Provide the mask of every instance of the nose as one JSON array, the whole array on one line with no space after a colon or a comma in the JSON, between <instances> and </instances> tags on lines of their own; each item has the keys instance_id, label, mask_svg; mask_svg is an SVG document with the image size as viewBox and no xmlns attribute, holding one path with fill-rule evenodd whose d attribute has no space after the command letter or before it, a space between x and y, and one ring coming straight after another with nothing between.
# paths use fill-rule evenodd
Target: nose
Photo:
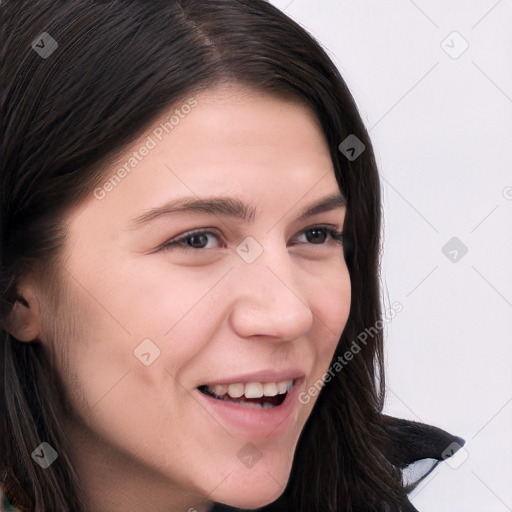
<instances>
[{"instance_id":1,"label":"nose","mask_svg":"<svg viewBox=\"0 0 512 512\"><path fill-rule=\"evenodd\" d=\"M308 304L308 296L305 288L300 282L300 271L293 262L285 248L273 250L266 248L260 257L251 264L239 261L235 272L232 273L233 285L232 309L229 317L231 326L236 333L241 337L263 336L278 341L290 341L298 338L308 332L313 324L313 314Z\"/></svg>"}]
</instances>

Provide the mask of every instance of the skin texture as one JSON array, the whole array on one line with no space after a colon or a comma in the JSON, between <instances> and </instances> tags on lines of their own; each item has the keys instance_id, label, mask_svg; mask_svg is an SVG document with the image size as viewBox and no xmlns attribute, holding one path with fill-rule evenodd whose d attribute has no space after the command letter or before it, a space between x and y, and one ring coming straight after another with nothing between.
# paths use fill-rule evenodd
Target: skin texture
<instances>
[{"instance_id":1,"label":"skin texture","mask_svg":"<svg viewBox=\"0 0 512 512\"><path fill-rule=\"evenodd\" d=\"M305 230L323 224L342 232L345 206L299 220L305 208L328 195L340 195L322 130L313 114L304 106L237 86L223 86L193 96L198 104L101 200L92 195L69 214L67 239L60 267L61 286L59 297L45 297L45 291L27 281L22 291L32 310L23 323L25 340L37 339L53 353L71 405L69 416L62 421L73 444L72 457L92 511L207 511L215 501L239 507L259 507L278 499L288 480L296 443L317 398L304 405L297 401L288 427L278 434L258 439L214 415L197 397L199 384L260 370L298 368L307 376L301 388L308 389L327 369L347 319L350 306L350 280L341 245L328 236L323 244L308 243ZM172 214L136 228L130 220L174 198L235 197L255 210L252 222L201 212ZM164 250L160 246L196 228L208 228L207 248L195 249L183 244ZM249 235L260 244L264 252L252 263L245 262L235 249ZM162 120L158 121L111 164L112 175L139 149ZM161 354L147 367L132 352L147 338L159 348ZM241 463L236 453L249 442L257 446L262 458L250 469Z\"/></svg>"}]
</instances>

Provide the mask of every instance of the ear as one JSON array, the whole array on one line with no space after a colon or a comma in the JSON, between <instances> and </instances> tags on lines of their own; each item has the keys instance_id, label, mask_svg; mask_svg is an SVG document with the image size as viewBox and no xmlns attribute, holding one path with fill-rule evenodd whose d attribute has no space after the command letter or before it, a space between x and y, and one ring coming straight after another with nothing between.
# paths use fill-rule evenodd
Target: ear
<instances>
[{"instance_id":1,"label":"ear","mask_svg":"<svg viewBox=\"0 0 512 512\"><path fill-rule=\"evenodd\" d=\"M36 290L32 284L27 283L18 287L18 298L15 303L7 324L5 329L18 340L24 342L32 342L37 340L40 334L40 309L37 297Z\"/></svg>"}]
</instances>

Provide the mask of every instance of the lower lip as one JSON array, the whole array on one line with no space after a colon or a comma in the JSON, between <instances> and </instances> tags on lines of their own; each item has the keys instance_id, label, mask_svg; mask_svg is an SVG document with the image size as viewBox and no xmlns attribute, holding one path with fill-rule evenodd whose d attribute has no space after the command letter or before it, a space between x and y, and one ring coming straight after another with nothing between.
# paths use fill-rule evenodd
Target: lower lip
<instances>
[{"instance_id":1,"label":"lower lip","mask_svg":"<svg viewBox=\"0 0 512 512\"><path fill-rule=\"evenodd\" d=\"M243 406L235 403L216 399L196 390L202 402L206 404L206 409L214 418L218 418L229 433L247 435L253 438L262 439L277 436L287 430L290 425L296 421L296 411L300 405L298 395L304 383L304 378L296 379L294 386L288 393L284 401L281 405L266 409Z\"/></svg>"}]
</instances>

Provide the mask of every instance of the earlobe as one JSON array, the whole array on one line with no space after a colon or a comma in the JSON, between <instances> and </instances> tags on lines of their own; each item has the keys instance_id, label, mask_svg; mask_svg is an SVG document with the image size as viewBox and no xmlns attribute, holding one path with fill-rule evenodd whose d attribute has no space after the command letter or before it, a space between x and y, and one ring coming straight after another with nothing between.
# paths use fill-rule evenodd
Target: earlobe
<instances>
[{"instance_id":1,"label":"earlobe","mask_svg":"<svg viewBox=\"0 0 512 512\"><path fill-rule=\"evenodd\" d=\"M39 305L35 291L32 287L26 287L19 296L13 307L6 329L10 334L20 341L25 342L32 342L38 339L40 332L40 312Z\"/></svg>"}]
</instances>

